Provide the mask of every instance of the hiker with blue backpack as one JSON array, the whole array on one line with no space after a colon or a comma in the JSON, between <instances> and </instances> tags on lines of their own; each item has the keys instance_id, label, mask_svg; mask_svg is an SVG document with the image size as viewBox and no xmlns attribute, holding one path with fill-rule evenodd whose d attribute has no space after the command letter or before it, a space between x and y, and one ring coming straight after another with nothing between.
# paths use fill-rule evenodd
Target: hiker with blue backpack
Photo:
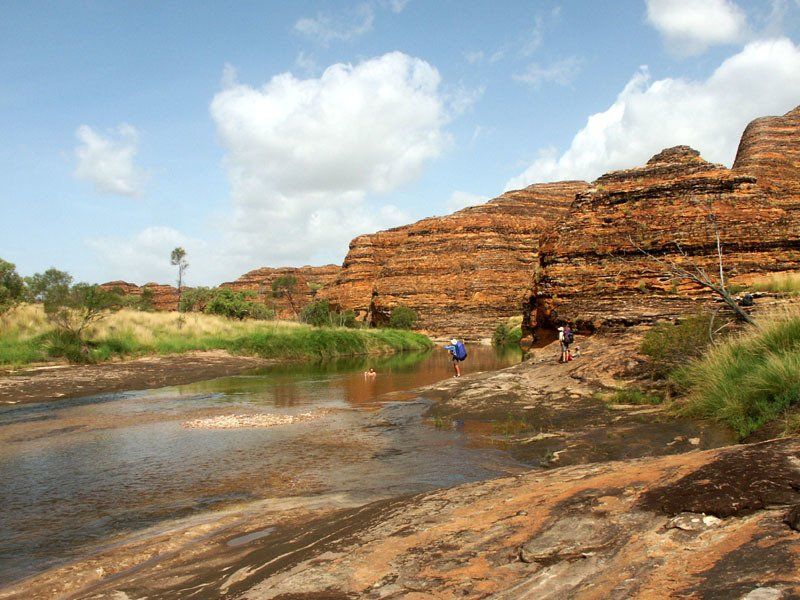
<instances>
[{"instance_id":1,"label":"hiker with blue backpack","mask_svg":"<svg viewBox=\"0 0 800 600\"><path fill-rule=\"evenodd\" d=\"M560 364L573 360L570 350L570 346L574 340L574 335L568 323L565 327L558 327L558 337L561 348L561 355L559 359Z\"/></svg>"},{"instance_id":2,"label":"hiker with blue backpack","mask_svg":"<svg viewBox=\"0 0 800 600\"><path fill-rule=\"evenodd\" d=\"M467 356L467 351L463 342L456 339L452 339L450 345L446 345L445 348L450 352L453 364L455 374L454 377L460 377L461 375L459 363L464 361Z\"/></svg>"}]
</instances>

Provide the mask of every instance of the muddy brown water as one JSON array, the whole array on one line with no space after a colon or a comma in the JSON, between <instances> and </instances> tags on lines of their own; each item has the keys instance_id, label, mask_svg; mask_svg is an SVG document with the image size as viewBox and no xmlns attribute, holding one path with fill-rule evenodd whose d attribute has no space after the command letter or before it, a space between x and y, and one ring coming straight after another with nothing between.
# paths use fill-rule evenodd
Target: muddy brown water
<instances>
[{"instance_id":1,"label":"muddy brown water","mask_svg":"<svg viewBox=\"0 0 800 600\"><path fill-rule=\"evenodd\" d=\"M464 431L435 429L422 417L430 405L410 391L451 376L452 368L444 350L434 352L316 364L281 365L248 374L153 390L125 392L0 408L0 583L6 584L58 564L95 553L134 531L206 511L265 498L343 492L365 500L426 490L518 471L522 466L507 453L477 444ZM182 424L194 418L229 414L294 413L322 411L317 420L269 428L218 430L185 428ZM519 362L519 352L496 353L492 348L472 346L465 372L494 370ZM366 379L363 372L373 366L379 375Z\"/></svg>"}]
</instances>

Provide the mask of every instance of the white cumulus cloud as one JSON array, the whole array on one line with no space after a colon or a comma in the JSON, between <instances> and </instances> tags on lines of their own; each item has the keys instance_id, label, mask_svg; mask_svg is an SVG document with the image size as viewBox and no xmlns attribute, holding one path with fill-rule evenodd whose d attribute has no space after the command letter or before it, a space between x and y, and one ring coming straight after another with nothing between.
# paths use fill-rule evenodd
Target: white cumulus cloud
<instances>
[{"instance_id":1,"label":"white cumulus cloud","mask_svg":"<svg viewBox=\"0 0 800 600\"><path fill-rule=\"evenodd\" d=\"M744 39L748 32L746 16L740 7L730 0L646 0L647 8L647 21L661 34L670 50L679 56L689 56L699 54L712 45L735 43Z\"/></svg>"},{"instance_id":2,"label":"white cumulus cloud","mask_svg":"<svg viewBox=\"0 0 800 600\"><path fill-rule=\"evenodd\" d=\"M134 161L138 150L139 136L138 131L131 125L123 124L106 135L99 133L87 125L81 125L75 133L80 143L75 150L77 165L73 175L78 179L90 182L98 193L122 195L135 197L141 194L148 175L136 165Z\"/></svg>"},{"instance_id":3,"label":"white cumulus cloud","mask_svg":"<svg viewBox=\"0 0 800 600\"><path fill-rule=\"evenodd\" d=\"M800 49L787 38L753 42L726 60L705 80L670 78L654 80L645 66L635 74L608 109L590 116L585 125L574 137L569 148L561 154L554 148L540 149L538 158L522 173L508 182L505 189L517 189L536 182L576 179L592 180L607 171L640 165L663 148L684 144L694 147L709 161L732 164L742 131L749 121L760 116L785 113L800 103Z\"/></svg>"},{"instance_id":4,"label":"white cumulus cloud","mask_svg":"<svg viewBox=\"0 0 800 600\"><path fill-rule=\"evenodd\" d=\"M210 109L227 155L226 161L232 192L233 213L224 244L234 261L243 265L290 264L341 259L352 236L401 223L407 218L396 206L376 206L369 198L390 192L417 178L427 163L441 154L451 140L444 127L461 102L442 93L440 73L427 62L395 51L354 65L336 64L327 68L319 78L300 79L289 73L278 75L259 88L240 83L222 90L213 98Z\"/></svg>"}]
</instances>

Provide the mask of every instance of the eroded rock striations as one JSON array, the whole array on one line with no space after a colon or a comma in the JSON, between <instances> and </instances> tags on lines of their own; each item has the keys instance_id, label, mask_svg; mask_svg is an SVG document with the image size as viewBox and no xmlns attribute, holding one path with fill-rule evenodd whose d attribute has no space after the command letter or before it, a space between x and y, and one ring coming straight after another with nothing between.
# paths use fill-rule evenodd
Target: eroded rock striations
<instances>
[{"instance_id":1,"label":"eroded rock striations","mask_svg":"<svg viewBox=\"0 0 800 600\"><path fill-rule=\"evenodd\" d=\"M342 267L331 264L322 266L313 266L273 268L266 267L253 270L243 275L233 282L222 283L220 287L225 287L238 291L253 292L259 301L275 308L278 318L291 318L296 317L300 310L315 298L319 291L330 285ZM283 293L273 293L272 283L281 276L294 276L296 284L289 294Z\"/></svg>"},{"instance_id":2,"label":"eroded rock striations","mask_svg":"<svg viewBox=\"0 0 800 600\"><path fill-rule=\"evenodd\" d=\"M537 267L539 239L564 217L575 194L588 188L586 182L572 181L530 186L522 190L508 192L483 205L467 208L450 215L425 219L413 224L354 238L338 278L320 294L341 308L356 310L360 318L375 324L384 324L395 306L404 305L416 311L419 318L418 327L436 334L472 338L487 337L502 318L520 314L522 301L528 293L524 284Z\"/></svg>"},{"instance_id":3,"label":"eroded rock striations","mask_svg":"<svg viewBox=\"0 0 800 600\"><path fill-rule=\"evenodd\" d=\"M691 312L710 299L709 293L693 283L671 277L668 268L645 253L690 269L699 267L712 274L719 270L715 231L719 231L726 274L732 276L797 269L800 253L800 203L797 196L800 147L800 120L797 109L784 116L755 120L745 131L733 170L704 161L696 150L683 146L667 149L653 157L645 166L609 173L596 180L587 190L578 194L571 207L569 219L543 244L541 268L544 275L535 282L530 302L533 306L527 326L549 325L568 320L587 330L610 325L648 322Z\"/></svg>"},{"instance_id":4,"label":"eroded rock striations","mask_svg":"<svg viewBox=\"0 0 800 600\"><path fill-rule=\"evenodd\" d=\"M126 296L141 297L144 291L149 289L152 299L152 309L160 311L175 311L178 307L179 298L178 289L174 286L150 282L141 286L121 280L117 280L101 284L100 287L107 290L118 292Z\"/></svg>"}]
</instances>

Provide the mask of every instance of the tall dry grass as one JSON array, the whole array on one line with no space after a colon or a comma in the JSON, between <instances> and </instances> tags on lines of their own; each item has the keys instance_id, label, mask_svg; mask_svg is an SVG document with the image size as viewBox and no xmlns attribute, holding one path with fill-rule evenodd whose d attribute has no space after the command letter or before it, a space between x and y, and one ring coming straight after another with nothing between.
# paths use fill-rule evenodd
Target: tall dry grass
<instances>
[{"instance_id":1,"label":"tall dry grass","mask_svg":"<svg viewBox=\"0 0 800 600\"><path fill-rule=\"evenodd\" d=\"M338 328L315 328L295 322L279 321L234 320L195 312L182 315L175 313L147 312L125 309L111 314L87 330L86 339L90 342L88 355L70 339L65 339L49 323L40 305L21 305L0 318L0 364L20 365L60 357L76 360L102 361L118 356L132 356L150 354L171 354L202 350L224 349L234 353L243 353L280 358L324 357L429 348L431 342L424 336L407 331L361 330Z\"/></svg>"},{"instance_id":2,"label":"tall dry grass","mask_svg":"<svg viewBox=\"0 0 800 600\"><path fill-rule=\"evenodd\" d=\"M749 285L749 289L756 291L773 292L794 295L800 294L800 273L784 273L780 274L775 274L763 279L758 279L754 281Z\"/></svg>"}]
</instances>

